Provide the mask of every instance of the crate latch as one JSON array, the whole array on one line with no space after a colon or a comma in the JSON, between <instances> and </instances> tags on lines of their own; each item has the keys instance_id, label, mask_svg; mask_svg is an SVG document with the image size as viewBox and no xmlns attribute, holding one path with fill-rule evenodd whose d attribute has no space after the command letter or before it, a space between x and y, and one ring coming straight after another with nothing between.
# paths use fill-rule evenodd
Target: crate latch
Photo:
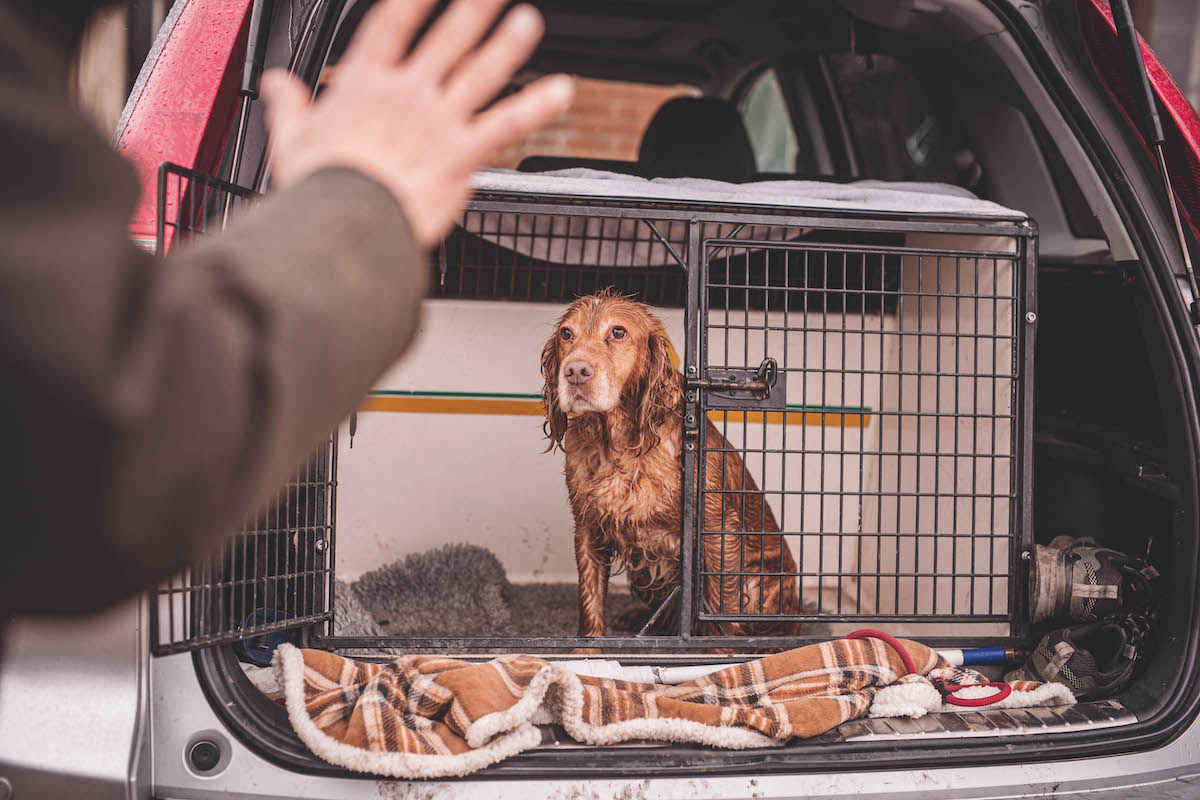
<instances>
[{"instance_id":1,"label":"crate latch","mask_svg":"<svg viewBox=\"0 0 1200 800\"><path fill-rule=\"evenodd\" d=\"M704 378L695 379L688 382L688 389L704 389L707 394L707 407L711 409L730 409L749 408L784 409L786 405L785 388L786 382L779 382L779 369L776 360L768 357L764 359L756 370L748 368L730 368L718 370L709 370Z\"/></svg>"}]
</instances>

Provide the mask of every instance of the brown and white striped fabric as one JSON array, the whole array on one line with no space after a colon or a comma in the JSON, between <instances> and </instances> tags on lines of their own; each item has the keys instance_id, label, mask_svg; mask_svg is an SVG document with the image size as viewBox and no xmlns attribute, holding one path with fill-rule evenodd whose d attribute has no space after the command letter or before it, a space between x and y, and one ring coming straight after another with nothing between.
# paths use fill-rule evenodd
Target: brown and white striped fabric
<instances>
[{"instance_id":1,"label":"brown and white striped fabric","mask_svg":"<svg viewBox=\"0 0 1200 800\"><path fill-rule=\"evenodd\" d=\"M540 744L538 724L558 723L579 742L601 745L636 739L700 743L728 749L767 746L816 735L866 714L880 689L898 683L897 690L918 682L941 702L929 679L961 684L982 681L980 674L952 668L931 649L914 641L901 640L921 675L904 677L905 669L898 655L880 639L832 640L728 667L682 685L662 685L580 676L553 662L532 656L509 655L482 664L434 656L403 656L389 663L363 663L326 652L281 645L275 654L275 667L293 727L306 745L325 760L353 770L405 778L463 775ZM1020 681L1013 689L1032 689L1039 685Z\"/></svg>"}]
</instances>

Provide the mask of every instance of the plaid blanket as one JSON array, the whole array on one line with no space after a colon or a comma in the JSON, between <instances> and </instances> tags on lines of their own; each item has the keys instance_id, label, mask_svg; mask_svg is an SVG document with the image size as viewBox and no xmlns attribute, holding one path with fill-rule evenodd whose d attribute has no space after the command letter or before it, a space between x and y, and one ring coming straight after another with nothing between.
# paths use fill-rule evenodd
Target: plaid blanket
<instances>
[{"instance_id":1,"label":"plaid blanket","mask_svg":"<svg viewBox=\"0 0 1200 800\"><path fill-rule=\"evenodd\" d=\"M600 745L639 739L698 743L725 748L763 747L816 735L869 712L874 716L916 716L945 708L933 681L968 684L985 680L979 673L950 667L935 651L914 641L901 640L918 671L908 676L899 655L880 639L861 639L824 642L734 665L681 685L650 684L578 675L555 663L527 655L509 655L482 664L434 656L402 656L389 663L360 662L327 652L281 645L275 653L275 668L291 723L303 742L321 758L352 770L403 778L464 775L540 744L539 724L559 723L577 742ZM1075 701L1064 685L1015 682L1012 694L994 707L1070 704ZM991 687L968 687L959 696L992 694Z\"/></svg>"}]
</instances>

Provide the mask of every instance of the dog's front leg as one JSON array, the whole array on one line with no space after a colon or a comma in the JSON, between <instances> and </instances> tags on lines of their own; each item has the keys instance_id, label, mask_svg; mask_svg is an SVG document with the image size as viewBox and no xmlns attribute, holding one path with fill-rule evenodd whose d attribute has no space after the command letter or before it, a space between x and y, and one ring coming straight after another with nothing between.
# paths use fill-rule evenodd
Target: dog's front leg
<instances>
[{"instance_id":1,"label":"dog's front leg","mask_svg":"<svg viewBox=\"0 0 1200 800\"><path fill-rule=\"evenodd\" d=\"M611 549L602 542L598 532L587 526L577 526L575 534L575 546L578 574L579 606L579 622L578 635L582 637L595 637L604 636L606 631L605 606L612 559Z\"/></svg>"}]
</instances>

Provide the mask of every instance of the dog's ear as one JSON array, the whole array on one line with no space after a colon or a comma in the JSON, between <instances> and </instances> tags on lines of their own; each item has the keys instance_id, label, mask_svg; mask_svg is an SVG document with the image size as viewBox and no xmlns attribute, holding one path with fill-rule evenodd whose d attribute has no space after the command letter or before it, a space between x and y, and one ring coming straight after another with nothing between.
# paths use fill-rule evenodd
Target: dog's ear
<instances>
[{"instance_id":1,"label":"dog's ear","mask_svg":"<svg viewBox=\"0 0 1200 800\"><path fill-rule=\"evenodd\" d=\"M658 430L667 420L671 414L677 413L683 398L683 377L671 361L671 347L668 337L660 325L652 331L648 341L647 365L636 402L636 428L640 434L637 448L642 455L659 445Z\"/></svg>"},{"instance_id":2,"label":"dog's ear","mask_svg":"<svg viewBox=\"0 0 1200 800\"><path fill-rule=\"evenodd\" d=\"M559 403L558 384L559 361L558 334L557 329L544 346L541 358L541 368L544 380L543 398L546 417L543 427L544 432L550 443L545 452L550 452L556 448L562 449L562 442L566 432L568 422L566 414L562 411Z\"/></svg>"}]
</instances>

